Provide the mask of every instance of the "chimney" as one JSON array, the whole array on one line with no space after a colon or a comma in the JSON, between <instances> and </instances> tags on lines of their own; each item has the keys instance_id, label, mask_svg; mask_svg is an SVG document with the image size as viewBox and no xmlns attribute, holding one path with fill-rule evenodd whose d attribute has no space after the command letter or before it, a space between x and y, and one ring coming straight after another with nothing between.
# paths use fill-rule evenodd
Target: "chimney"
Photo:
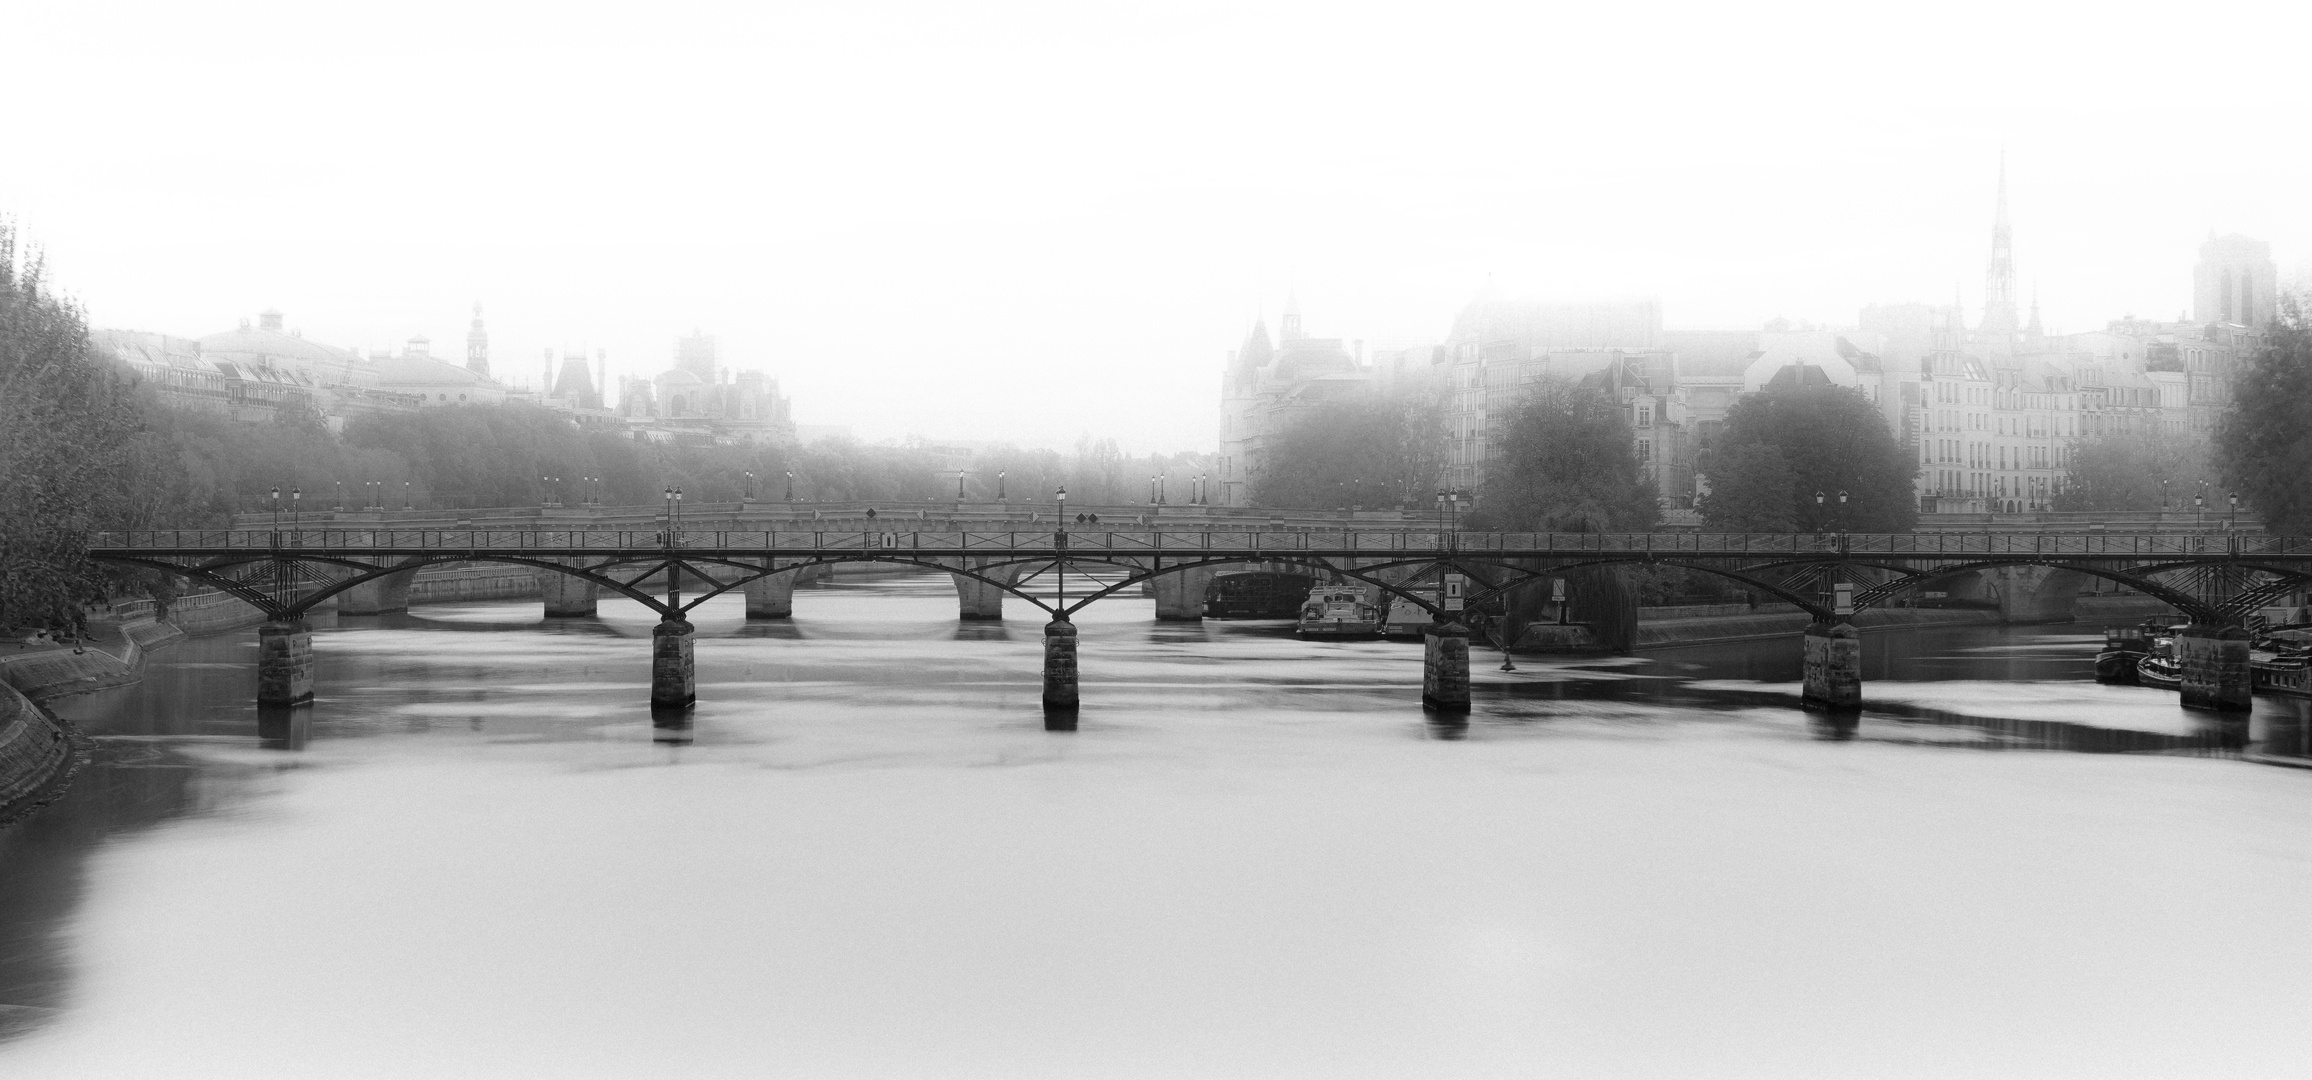
<instances>
[{"instance_id":1,"label":"chimney","mask_svg":"<svg viewBox=\"0 0 2312 1080\"><path fill-rule=\"evenodd\" d=\"M278 333L283 331L284 325L284 314L276 309L269 309L259 314L259 328L265 331Z\"/></svg>"}]
</instances>

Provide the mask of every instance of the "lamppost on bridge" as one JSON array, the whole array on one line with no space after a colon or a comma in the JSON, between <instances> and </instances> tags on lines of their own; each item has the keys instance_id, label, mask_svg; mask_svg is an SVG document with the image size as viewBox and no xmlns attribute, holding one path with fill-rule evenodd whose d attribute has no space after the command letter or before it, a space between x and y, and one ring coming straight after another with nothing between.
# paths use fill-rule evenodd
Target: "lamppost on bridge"
<instances>
[{"instance_id":1,"label":"lamppost on bridge","mask_svg":"<svg viewBox=\"0 0 2312 1080\"><path fill-rule=\"evenodd\" d=\"M411 482L405 480L405 510L410 510L414 508L411 492Z\"/></svg>"},{"instance_id":2,"label":"lamppost on bridge","mask_svg":"<svg viewBox=\"0 0 2312 1080\"><path fill-rule=\"evenodd\" d=\"M966 471L959 469L957 472L957 486L956 499L959 503L963 501L965 497L965 483Z\"/></svg>"},{"instance_id":3,"label":"lamppost on bridge","mask_svg":"<svg viewBox=\"0 0 2312 1080\"><path fill-rule=\"evenodd\" d=\"M1837 523L1838 530L1842 535L1847 531L1846 510L1849 499L1849 493L1842 488L1836 494L1838 502Z\"/></svg>"},{"instance_id":4,"label":"lamppost on bridge","mask_svg":"<svg viewBox=\"0 0 2312 1080\"><path fill-rule=\"evenodd\" d=\"M1009 470L999 470L998 477L998 487L997 500L999 504L1008 502L1006 480Z\"/></svg>"},{"instance_id":5,"label":"lamppost on bridge","mask_svg":"<svg viewBox=\"0 0 2312 1080\"><path fill-rule=\"evenodd\" d=\"M745 483L745 493L743 501L752 502L755 496L755 477L751 470L743 472Z\"/></svg>"},{"instance_id":6,"label":"lamppost on bridge","mask_svg":"<svg viewBox=\"0 0 2312 1080\"><path fill-rule=\"evenodd\" d=\"M2163 514L2169 509L2169 478L2161 478L2160 483L2160 509Z\"/></svg>"},{"instance_id":7,"label":"lamppost on bridge","mask_svg":"<svg viewBox=\"0 0 2312 1080\"><path fill-rule=\"evenodd\" d=\"M2239 499L2237 494L2235 490L2227 495L2230 506L2230 516L2227 528L2231 530L2236 530Z\"/></svg>"},{"instance_id":8,"label":"lamppost on bridge","mask_svg":"<svg viewBox=\"0 0 2312 1080\"><path fill-rule=\"evenodd\" d=\"M1059 620L1065 620L1064 577L1067 519L1065 509L1067 494L1065 487L1061 486L1056 489L1055 495L1058 511L1056 515L1055 542L1056 557L1055 570L1057 585L1057 608L1059 613L1055 617Z\"/></svg>"},{"instance_id":9,"label":"lamppost on bridge","mask_svg":"<svg viewBox=\"0 0 2312 1080\"><path fill-rule=\"evenodd\" d=\"M1157 505L1158 499L1157 487L1158 483L1158 477L1152 473L1150 480L1149 497L1148 501L1151 506Z\"/></svg>"},{"instance_id":10,"label":"lamppost on bridge","mask_svg":"<svg viewBox=\"0 0 2312 1080\"><path fill-rule=\"evenodd\" d=\"M2195 509L2195 529L2200 528L2204 522L2204 495L2196 493L2193 497Z\"/></svg>"},{"instance_id":11,"label":"lamppost on bridge","mask_svg":"<svg viewBox=\"0 0 2312 1080\"><path fill-rule=\"evenodd\" d=\"M278 545L278 534L281 523L281 493L277 486L271 489L271 496L273 511L273 530L275 534L274 542Z\"/></svg>"},{"instance_id":12,"label":"lamppost on bridge","mask_svg":"<svg viewBox=\"0 0 2312 1080\"><path fill-rule=\"evenodd\" d=\"M292 526L300 522L301 489L292 488L291 497L291 516Z\"/></svg>"},{"instance_id":13,"label":"lamppost on bridge","mask_svg":"<svg viewBox=\"0 0 2312 1080\"><path fill-rule=\"evenodd\" d=\"M786 484L785 495L785 501L790 503L794 501L793 475L790 469L784 472Z\"/></svg>"},{"instance_id":14,"label":"lamppost on bridge","mask_svg":"<svg viewBox=\"0 0 2312 1080\"><path fill-rule=\"evenodd\" d=\"M333 512L343 512L345 509L344 496L344 485L341 479L335 482L336 490L336 498Z\"/></svg>"}]
</instances>

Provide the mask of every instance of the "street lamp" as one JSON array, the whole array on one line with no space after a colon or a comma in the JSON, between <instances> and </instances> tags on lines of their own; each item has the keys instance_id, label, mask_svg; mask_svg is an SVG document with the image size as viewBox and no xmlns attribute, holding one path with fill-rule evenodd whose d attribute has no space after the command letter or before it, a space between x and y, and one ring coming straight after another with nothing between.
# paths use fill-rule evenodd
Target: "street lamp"
<instances>
[{"instance_id":1,"label":"street lamp","mask_svg":"<svg viewBox=\"0 0 2312 1080\"><path fill-rule=\"evenodd\" d=\"M344 499L344 485L341 479L335 482L336 492L336 496L334 512L342 512L345 510Z\"/></svg>"},{"instance_id":2,"label":"street lamp","mask_svg":"<svg viewBox=\"0 0 2312 1080\"><path fill-rule=\"evenodd\" d=\"M281 521L281 494L277 486L271 489L271 497L273 508L273 527L277 534Z\"/></svg>"},{"instance_id":3,"label":"street lamp","mask_svg":"<svg viewBox=\"0 0 2312 1080\"><path fill-rule=\"evenodd\" d=\"M751 470L743 472L745 482L745 501L752 502L755 496L754 475Z\"/></svg>"},{"instance_id":4,"label":"street lamp","mask_svg":"<svg viewBox=\"0 0 2312 1080\"><path fill-rule=\"evenodd\" d=\"M411 494L411 482L405 480L405 510L411 510L414 506Z\"/></svg>"},{"instance_id":5,"label":"street lamp","mask_svg":"<svg viewBox=\"0 0 2312 1080\"><path fill-rule=\"evenodd\" d=\"M291 495L291 519L294 526L299 520L299 508L301 504L301 489L293 489Z\"/></svg>"},{"instance_id":6,"label":"street lamp","mask_svg":"<svg viewBox=\"0 0 2312 1080\"><path fill-rule=\"evenodd\" d=\"M998 477L998 490L997 499L999 503L1008 502L1007 496L1006 479L1008 475L1008 470L999 470Z\"/></svg>"},{"instance_id":7,"label":"street lamp","mask_svg":"<svg viewBox=\"0 0 2312 1080\"><path fill-rule=\"evenodd\" d=\"M2204 496L2196 493L2193 498L2195 507L2195 529L2200 528L2204 521Z\"/></svg>"},{"instance_id":8,"label":"street lamp","mask_svg":"<svg viewBox=\"0 0 2312 1080\"><path fill-rule=\"evenodd\" d=\"M2237 512L2239 501L2236 490L2228 495L2230 507L2230 516L2228 528L2236 530L2237 518Z\"/></svg>"},{"instance_id":9,"label":"street lamp","mask_svg":"<svg viewBox=\"0 0 2312 1080\"><path fill-rule=\"evenodd\" d=\"M1845 516L1849 495L1846 490L1842 489L1836 492L1839 506L1838 517L1838 528L1843 533L1847 528Z\"/></svg>"},{"instance_id":10,"label":"street lamp","mask_svg":"<svg viewBox=\"0 0 2312 1080\"><path fill-rule=\"evenodd\" d=\"M794 501L793 478L793 473L789 470L784 472L786 484L785 501L790 503Z\"/></svg>"},{"instance_id":11,"label":"street lamp","mask_svg":"<svg viewBox=\"0 0 2312 1080\"><path fill-rule=\"evenodd\" d=\"M1149 502L1152 506L1157 504L1158 496L1157 491L1158 477L1152 473L1150 479Z\"/></svg>"},{"instance_id":12,"label":"street lamp","mask_svg":"<svg viewBox=\"0 0 2312 1080\"><path fill-rule=\"evenodd\" d=\"M1055 621L1064 621L1066 617L1065 592L1065 555L1067 518L1065 512L1066 488L1062 485L1056 489L1055 496L1058 508L1055 531L1055 570L1056 584Z\"/></svg>"}]
</instances>

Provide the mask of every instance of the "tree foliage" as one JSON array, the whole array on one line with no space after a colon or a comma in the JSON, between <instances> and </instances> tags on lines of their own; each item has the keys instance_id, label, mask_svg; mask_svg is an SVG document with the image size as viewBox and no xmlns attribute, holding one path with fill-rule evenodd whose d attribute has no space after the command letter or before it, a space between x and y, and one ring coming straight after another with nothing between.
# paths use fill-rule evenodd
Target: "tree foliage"
<instances>
[{"instance_id":1,"label":"tree foliage","mask_svg":"<svg viewBox=\"0 0 2312 1080\"><path fill-rule=\"evenodd\" d=\"M1797 530L1798 485L1792 468L1779 447L1771 442L1754 442L1717 449L1712 456L1708 475L1709 493L1701 504L1701 513L1710 527L1732 531L1781 532Z\"/></svg>"},{"instance_id":2,"label":"tree foliage","mask_svg":"<svg viewBox=\"0 0 2312 1080\"><path fill-rule=\"evenodd\" d=\"M19 251L14 227L0 221L0 624L66 631L84 630L83 606L102 599L116 578L85 557L89 533L136 524L140 515L156 508L150 493L165 490L169 477L155 474L153 445L142 425L143 410L134 387L94 355L81 310L46 287L43 261L36 253Z\"/></svg>"},{"instance_id":3,"label":"tree foliage","mask_svg":"<svg viewBox=\"0 0 2312 1080\"><path fill-rule=\"evenodd\" d=\"M1346 397L1317 406L1295 418L1268 443L1252 482L1251 499L1256 505L1288 508L1425 507L1445 462L1445 427L1443 403L1425 394L1376 392Z\"/></svg>"},{"instance_id":4,"label":"tree foliage","mask_svg":"<svg viewBox=\"0 0 2312 1080\"><path fill-rule=\"evenodd\" d=\"M2299 297L2285 296L2269 347L2247 365L2234 382L2234 403L2215 438L2216 457L2225 483L2262 516L2266 531L2286 535L2312 535L2312 387L2312 333Z\"/></svg>"},{"instance_id":5,"label":"tree foliage","mask_svg":"<svg viewBox=\"0 0 2312 1080\"><path fill-rule=\"evenodd\" d=\"M1557 531L1630 531L1650 528L1661 519L1657 494L1637 460L1635 436L1623 409L1602 390L1556 382L1536 383L1516 405L1499 432L1474 524L1514 530Z\"/></svg>"},{"instance_id":6,"label":"tree foliage","mask_svg":"<svg viewBox=\"0 0 2312 1080\"><path fill-rule=\"evenodd\" d=\"M1699 504L1705 522L1712 528L1747 531L1808 531L1905 532L1915 526L1917 513L1913 484L1918 469L1911 452L1894 440L1875 405L1859 391L1837 386L1771 388L1739 399L1729 411L1723 431L1701 464L1711 491ZM1837 497L1842 490L1849 496L1842 506Z\"/></svg>"},{"instance_id":7,"label":"tree foliage","mask_svg":"<svg viewBox=\"0 0 2312 1080\"><path fill-rule=\"evenodd\" d=\"M2093 435L2072 448L2065 485L2051 499L2058 511L2157 511L2165 502L2171 506L2186 505L2210 474L2207 449L2197 440L2160 432Z\"/></svg>"}]
</instances>

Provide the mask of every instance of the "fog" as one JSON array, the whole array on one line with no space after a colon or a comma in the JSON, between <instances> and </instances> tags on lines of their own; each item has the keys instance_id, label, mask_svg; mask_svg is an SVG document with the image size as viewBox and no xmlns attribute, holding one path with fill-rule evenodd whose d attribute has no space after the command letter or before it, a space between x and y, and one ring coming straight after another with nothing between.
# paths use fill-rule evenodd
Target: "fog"
<instances>
[{"instance_id":1,"label":"fog","mask_svg":"<svg viewBox=\"0 0 2312 1080\"><path fill-rule=\"evenodd\" d=\"M1482 7L1350 10L1337 5L665 5L588 9L410 3L356 13L301 5L74 4L10 10L6 48L12 136L0 150L0 213L13 214L101 325L201 336L273 306L315 340L382 349L417 333L454 342L479 298L504 372L531 382L543 347L608 348L613 376L664 368L675 336L696 326L721 337L729 361L780 377L802 424L843 424L870 438L917 435L1063 446L1092 430L1139 452L1210 446L1219 366L1252 319L1297 291L1311 332L1374 344L1435 342L1488 279L1517 296L1659 296L1671 328L1749 327L1776 316L1844 325L1865 302L1961 300L1979 311L1998 158L2006 152L2020 285L2040 295L2050 329L2084 330L2129 313L2166 318L2187 306L2193 246L2212 229L2269 238L2284 269L2304 259L2304 147L2287 136L2301 16L2274 11L2198 16L1954 6L1878 15L1851 8Z\"/></svg>"}]
</instances>

